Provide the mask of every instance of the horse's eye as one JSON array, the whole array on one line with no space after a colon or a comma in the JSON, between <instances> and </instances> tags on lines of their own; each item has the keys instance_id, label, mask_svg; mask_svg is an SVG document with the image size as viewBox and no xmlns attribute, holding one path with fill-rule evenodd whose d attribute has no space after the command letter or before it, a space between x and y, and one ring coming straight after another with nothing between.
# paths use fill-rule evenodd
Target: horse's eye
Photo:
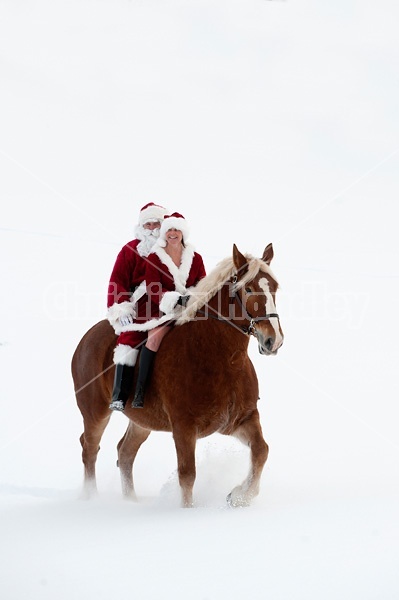
<instances>
[{"instance_id":1,"label":"horse's eye","mask_svg":"<svg viewBox=\"0 0 399 600\"><path fill-rule=\"evenodd\" d=\"M245 287L245 292L249 294L250 293L252 292L251 288L247 287L246 289Z\"/></svg>"}]
</instances>

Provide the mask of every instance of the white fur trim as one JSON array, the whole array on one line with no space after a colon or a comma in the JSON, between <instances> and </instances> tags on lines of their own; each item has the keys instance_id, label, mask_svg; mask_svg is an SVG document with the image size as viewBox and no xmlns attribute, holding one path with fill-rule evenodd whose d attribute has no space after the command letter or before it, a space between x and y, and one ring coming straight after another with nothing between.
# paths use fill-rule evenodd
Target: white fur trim
<instances>
[{"instance_id":1,"label":"white fur trim","mask_svg":"<svg viewBox=\"0 0 399 600\"><path fill-rule=\"evenodd\" d=\"M140 211L139 216L139 224L142 225L149 221L158 221L156 220L162 221L164 217L168 212L167 208L157 205L152 205L154 206L149 206L145 209Z\"/></svg>"},{"instance_id":2,"label":"white fur trim","mask_svg":"<svg viewBox=\"0 0 399 600\"><path fill-rule=\"evenodd\" d=\"M119 332L118 330L119 320L120 317L130 315L134 317L135 315L135 311L134 304L129 301L125 301L120 303L115 303L110 307L108 309L107 314L107 318L110 323L113 327L118 334Z\"/></svg>"},{"instance_id":3,"label":"white fur trim","mask_svg":"<svg viewBox=\"0 0 399 600\"><path fill-rule=\"evenodd\" d=\"M115 303L109 308L107 313L107 317L110 323L113 327L117 335L126 330L125 327L121 327L119 320L121 316L125 316L130 315L134 318L136 317L136 309L135 309L137 301L146 294L146 283L144 280L136 289L131 297L131 301L127 301L120 303Z\"/></svg>"},{"instance_id":4,"label":"white fur trim","mask_svg":"<svg viewBox=\"0 0 399 600\"><path fill-rule=\"evenodd\" d=\"M134 292L131 297L131 301L134 306L140 298L142 298L146 293L146 284L145 280L141 282Z\"/></svg>"},{"instance_id":5,"label":"white fur trim","mask_svg":"<svg viewBox=\"0 0 399 600\"><path fill-rule=\"evenodd\" d=\"M159 318L155 318L141 324L134 323L122 328L123 332L132 331L136 331L145 332L155 328L172 320L180 319L183 310L181 306L177 305L174 310L174 311Z\"/></svg>"},{"instance_id":6,"label":"white fur trim","mask_svg":"<svg viewBox=\"0 0 399 600\"><path fill-rule=\"evenodd\" d=\"M166 314L171 313L175 307L179 298L181 294L177 291L168 291L170 292L165 292L161 300L159 307L162 312Z\"/></svg>"},{"instance_id":7,"label":"white fur trim","mask_svg":"<svg viewBox=\"0 0 399 600\"><path fill-rule=\"evenodd\" d=\"M122 344L118 344L114 350L114 364L118 364L122 365L133 366L136 364L137 357L139 352L136 348L132 348L131 346Z\"/></svg>"},{"instance_id":8,"label":"white fur trim","mask_svg":"<svg viewBox=\"0 0 399 600\"><path fill-rule=\"evenodd\" d=\"M156 243L153 249L163 264L167 267L173 278L176 290L178 295L186 295L186 284L190 271L194 256L194 248L191 244L187 244L183 249L181 265L177 267L171 258L162 247ZM118 335L122 332L133 331L148 331L171 320L180 318L183 308L178 304L173 311L170 311L160 318L155 318L142 324L135 323L122 327L115 326L115 331ZM144 282L139 286L144 285Z\"/></svg>"},{"instance_id":9,"label":"white fur trim","mask_svg":"<svg viewBox=\"0 0 399 600\"><path fill-rule=\"evenodd\" d=\"M169 229L176 229L182 232L183 236L184 242L186 242L189 236L189 228L185 219L178 217L169 217L164 219L161 225L159 238L158 242L160 246L165 247L166 245L166 234Z\"/></svg>"},{"instance_id":10,"label":"white fur trim","mask_svg":"<svg viewBox=\"0 0 399 600\"><path fill-rule=\"evenodd\" d=\"M186 283L188 279L194 256L194 247L188 243L183 249L181 263L180 267L177 267L170 256L166 252L158 243L153 246L153 252L158 256L161 261L168 269L173 278L176 290L181 295L185 295L186 291Z\"/></svg>"}]
</instances>

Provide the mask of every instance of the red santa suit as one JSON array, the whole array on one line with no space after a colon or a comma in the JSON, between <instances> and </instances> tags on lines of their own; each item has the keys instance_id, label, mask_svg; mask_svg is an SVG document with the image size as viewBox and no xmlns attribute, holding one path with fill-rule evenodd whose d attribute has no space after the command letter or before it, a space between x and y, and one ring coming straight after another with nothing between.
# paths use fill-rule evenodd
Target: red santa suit
<instances>
[{"instance_id":1,"label":"red santa suit","mask_svg":"<svg viewBox=\"0 0 399 600\"><path fill-rule=\"evenodd\" d=\"M196 285L206 274L202 258L189 243L183 250L181 263L178 268L164 249L156 244L153 253L149 255L145 273L146 288L147 294L139 300L135 325L138 330L147 330L175 317L174 309L180 296L190 295L190 288Z\"/></svg>"},{"instance_id":2,"label":"red santa suit","mask_svg":"<svg viewBox=\"0 0 399 600\"><path fill-rule=\"evenodd\" d=\"M206 274L202 257L196 252L191 244L185 243L182 252L181 262L178 267L164 249L166 245L165 236L166 230L173 227L183 232L183 238L188 236L188 231L185 219L176 213L177 217L166 217L161 226L160 236L153 248L153 252L147 257L145 272L146 294L137 301L137 313L133 324L127 326L126 330L141 332L154 328L177 317L175 308L179 296L190 295L190 288L194 287Z\"/></svg>"},{"instance_id":3,"label":"red santa suit","mask_svg":"<svg viewBox=\"0 0 399 600\"><path fill-rule=\"evenodd\" d=\"M125 245L118 254L112 271L108 288L107 306L108 308L107 317L115 331L119 335L113 361L117 364L134 364L136 356L130 353L128 349L138 347L146 338L146 334L139 331L124 331L119 319L129 315L134 319L137 312L137 300L146 293L144 283L147 257L157 239L152 232L144 229L143 225L150 221L162 220L167 210L160 206L150 203L143 207L140 212L138 225L136 231L137 238Z\"/></svg>"}]
</instances>

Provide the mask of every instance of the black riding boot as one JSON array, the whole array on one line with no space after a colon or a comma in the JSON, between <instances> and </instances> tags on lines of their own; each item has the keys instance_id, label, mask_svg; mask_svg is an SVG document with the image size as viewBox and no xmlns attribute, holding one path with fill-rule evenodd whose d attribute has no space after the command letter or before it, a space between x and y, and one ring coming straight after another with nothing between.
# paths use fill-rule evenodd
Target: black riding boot
<instances>
[{"instance_id":1,"label":"black riding boot","mask_svg":"<svg viewBox=\"0 0 399 600\"><path fill-rule=\"evenodd\" d=\"M138 377L134 399L132 403L132 407L137 408L142 408L144 405L144 395L146 386L150 373L156 354L156 352L149 350L145 345L141 351L139 363L139 370Z\"/></svg>"},{"instance_id":2,"label":"black riding boot","mask_svg":"<svg viewBox=\"0 0 399 600\"><path fill-rule=\"evenodd\" d=\"M112 402L109 406L110 410L120 411L124 410L128 397L132 387L134 374L134 366L132 366L117 364L115 368L114 386L113 389Z\"/></svg>"}]
</instances>

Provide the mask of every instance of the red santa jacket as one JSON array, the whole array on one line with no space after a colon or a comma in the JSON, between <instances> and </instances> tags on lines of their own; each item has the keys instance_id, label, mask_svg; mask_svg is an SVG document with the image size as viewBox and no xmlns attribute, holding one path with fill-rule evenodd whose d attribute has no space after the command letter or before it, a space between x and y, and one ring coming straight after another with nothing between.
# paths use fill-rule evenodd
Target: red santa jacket
<instances>
[{"instance_id":1,"label":"red santa jacket","mask_svg":"<svg viewBox=\"0 0 399 600\"><path fill-rule=\"evenodd\" d=\"M178 268L164 249L156 244L153 252L148 256L145 271L145 276L147 295L138 302L138 312L136 322L142 323L151 319L160 317L165 313L171 312L179 296L191 293L188 288L196 285L206 274L202 258L189 243L183 250L181 263Z\"/></svg>"},{"instance_id":2,"label":"red santa jacket","mask_svg":"<svg viewBox=\"0 0 399 600\"><path fill-rule=\"evenodd\" d=\"M114 325L121 316L134 313L134 306L131 301L131 297L133 293L143 281L145 277L146 259L138 254L137 247L140 242L140 239L135 239L124 246L119 253L116 260L112 271L108 288L107 304L108 310L108 320Z\"/></svg>"}]
</instances>

